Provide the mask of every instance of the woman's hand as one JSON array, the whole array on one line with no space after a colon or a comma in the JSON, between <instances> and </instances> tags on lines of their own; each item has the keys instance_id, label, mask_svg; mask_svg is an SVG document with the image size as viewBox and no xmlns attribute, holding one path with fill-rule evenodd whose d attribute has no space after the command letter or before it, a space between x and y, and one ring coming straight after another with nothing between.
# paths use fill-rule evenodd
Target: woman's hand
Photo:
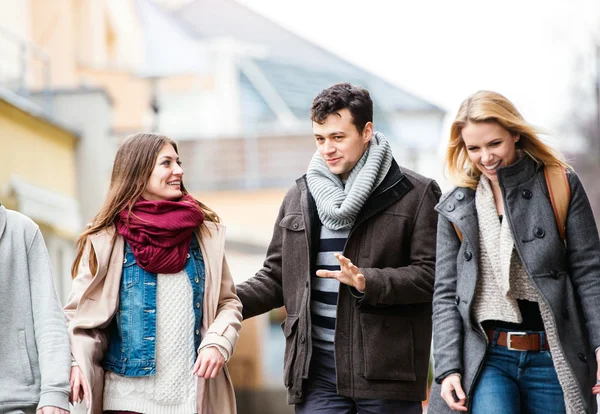
<instances>
[{"instance_id":1,"label":"woman's hand","mask_svg":"<svg viewBox=\"0 0 600 414\"><path fill-rule=\"evenodd\" d=\"M460 375L456 374L450 374L442 381L441 388L441 396L447 404L452 410L461 411L467 411L466 402L466 396L462 388L461 383L461 379ZM455 401L453 390L457 397L458 397L458 401Z\"/></svg>"},{"instance_id":2,"label":"woman's hand","mask_svg":"<svg viewBox=\"0 0 600 414\"><path fill-rule=\"evenodd\" d=\"M364 276L354 264L352 264L350 260L339 253L335 253L334 255L338 260L340 264L340 271L317 270L316 275L319 277L337 279L339 282L356 288L359 292L364 293L366 286L366 281Z\"/></svg>"},{"instance_id":3,"label":"woman's hand","mask_svg":"<svg viewBox=\"0 0 600 414\"><path fill-rule=\"evenodd\" d=\"M78 365L71 368L70 379L71 389L70 402L74 405L85 399L87 409L90 407L90 395L88 387L85 379L81 370Z\"/></svg>"},{"instance_id":4,"label":"woman's hand","mask_svg":"<svg viewBox=\"0 0 600 414\"><path fill-rule=\"evenodd\" d=\"M208 346L200 350L200 351L193 369L193 374L206 379L212 378L216 378L221 371L225 363L225 359L219 350L213 346Z\"/></svg>"},{"instance_id":5,"label":"woman's hand","mask_svg":"<svg viewBox=\"0 0 600 414\"><path fill-rule=\"evenodd\" d=\"M36 411L36 414L69 414L69 411L57 407L51 406L46 406L41 408Z\"/></svg>"}]
</instances>

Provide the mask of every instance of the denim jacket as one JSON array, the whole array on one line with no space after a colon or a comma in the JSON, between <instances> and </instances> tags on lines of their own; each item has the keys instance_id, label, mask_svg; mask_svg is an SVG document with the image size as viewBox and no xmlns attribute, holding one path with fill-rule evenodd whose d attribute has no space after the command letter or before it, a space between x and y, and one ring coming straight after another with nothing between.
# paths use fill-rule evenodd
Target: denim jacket
<instances>
[{"instance_id":1,"label":"denim jacket","mask_svg":"<svg viewBox=\"0 0 600 414\"><path fill-rule=\"evenodd\" d=\"M149 272L139 267L130 246L126 244L119 296L119 302L118 311L108 327L109 344L102 363L103 368L124 376L149 376L155 374L156 362L155 342L156 330L157 274ZM194 299L193 304L195 317L194 342L196 353L200 345L201 339L200 331L202 324L202 305L204 292L205 270L204 260L196 237L193 237L190 247L187 260L184 268L191 283Z\"/></svg>"}]
</instances>

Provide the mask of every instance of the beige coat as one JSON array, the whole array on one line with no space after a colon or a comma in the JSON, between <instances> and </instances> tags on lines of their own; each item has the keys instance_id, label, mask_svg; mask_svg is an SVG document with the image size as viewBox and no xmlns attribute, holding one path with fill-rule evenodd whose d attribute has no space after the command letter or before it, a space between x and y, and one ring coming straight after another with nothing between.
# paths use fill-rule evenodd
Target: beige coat
<instances>
[{"instance_id":1,"label":"beige coat","mask_svg":"<svg viewBox=\"0 0 600 414\"><path fill-rule=\"evenodd\" d=\"M78 363L91 391L91 407L87 414L101 414L104 379L104 372L100 364L109 341L104 329L108 326L118 308L119 289L124 255L124 239L120 236L113 238L115 229L111 228L95 234L89 237L76 277L73 282L71 295L64 310L69 326L69 334L73 360ZM206 267L205 291L203 303L202 339L201 348L210 344L217 344L225 348L232 356L241 328L242 306L235 292L235 287L224 255L225 227L211 222L206 222L209 231L204 230L199 240ZM199 378L197 390L197 414L223 414L236 413L235 395L226 365L217 378L206 380ZM95 253L97 268L95 276L91 274L90 265L91 252Z\"/></svg>"}]
</instances>

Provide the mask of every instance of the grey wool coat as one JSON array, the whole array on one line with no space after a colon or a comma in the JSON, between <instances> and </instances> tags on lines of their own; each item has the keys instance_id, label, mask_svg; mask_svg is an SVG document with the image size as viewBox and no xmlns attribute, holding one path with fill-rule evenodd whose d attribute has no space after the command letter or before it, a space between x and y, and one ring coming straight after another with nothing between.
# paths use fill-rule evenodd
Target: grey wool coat
<instances>
[{"instance_id":1,"label":"grey wool coat","mask_svg":"<svg viewBox=\"0 0 600 414\"><path fill-rule=\"evenodd\" d=\"M433 291L437 216L433 208L439 199L440 189L434 181L399 167L394 161L384 180L368 199L359 214L348 238L344 253L365 274L366 286L364 297L344 284L339 287L335 334L335 354L338 394L353 398L378 398L420 401L426 399L431 336L431 304ZM312 352L311 323L311 276L315 271L315 259L318 252L321 225L314 201L303 176L288 192L281 206L263 268L252 278L237 286L237 293L243 305L243 315L245 319L284 305L288 315L282 326L286 342L284 368L284 383L288 390L288 403L294 404L303 402Z\"/></svg>"},{"instance_id":2,"label":"grey wool coat","mask_svg":"<svg viewBox=\"0 0 600 414\"><path fill-rule=\"evenodd\" d=\"M497 170L504 201L504 216L509 222L517 252L527 273L552 311L559 339L567 365L577 382L576 387L585 405L585 413L595 413L595 400L591 392L595 379L597 366L594 351L600 344L600 241L589 202L580 180L574 172L569 171L568 176L571 194L566 226L567 236L566 248L559 235L542 167L529 157L525 156L514 164ZM429 412L436 414L452 412L440 396L440 383L447 373L458 370L462 376L462 383L469 405L486 352L487 340L472 317L472 307L479 271L479 232L474 190L459 187L446 194L435 208L440 214L438 222L436 273L433 308L435 382L432 388ZM461 244L452 223L462 231L463 239Z\"/></svg>"}]
</instances>

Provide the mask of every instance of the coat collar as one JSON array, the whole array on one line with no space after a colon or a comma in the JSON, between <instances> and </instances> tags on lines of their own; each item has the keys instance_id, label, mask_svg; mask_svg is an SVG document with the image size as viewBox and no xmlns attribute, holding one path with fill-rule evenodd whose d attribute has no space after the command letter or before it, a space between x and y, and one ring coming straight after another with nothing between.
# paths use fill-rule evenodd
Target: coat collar
<instances>
[{"instance_id":1,"label":"coat collar","mask_svg":"<svg viewBox=\"0 0 600 414\"><path fill-rule=\"evenodd\" d=\"M498 169L498 178L501 188L511 188L519 185L533 178L543 166L542 164L538 163L533 159L525 154L523 154L516 162L508 166L502 167Z\"/></svg>"},{"instance_id":2,"label":"coat collar","mask_svg":"<svg viewBox=\"0 0 600 414\"><path fill-rule=\"evenodd\" d=\"M471 241L472 245L478 245L479 236L478 231L478 224L475 203L475 191L467 187L456 187L449 192L443 195L439 202L434 209L442 216L446 218L454 224L460 230L464 237Z\"/></svg>"},{"instance_id":3,"label":"coat collar","mask_svg":"<svg viewBox=\"0 0 600 414\"><path fill-rule=\"evenodd\" d=\"M354 228L358 227L361 223L367 220L371 217L384 210L394 203L403 198L414 186L407 176L401 170L395 160L392 160L392 164L382 183L374 191L367 200L357 217L353 227Z\"/></svg>"},{"instance_id":4,"label":"coat collar","mask_svg":"<svg viewBox=\"0 0 600 414\"><path fill-rule=\"evenodd\" d=\"M90 235L90 240L93 246L97 258L98 266L105 266L105 269L98 269L99 280L105 276L110 262L116 258L118 263L120 263L124 248L124 240L121 236L117 235L115 226L112 226ZM202 252L206 262L214 259L212 266L215 270L219 270L221 266L225 243L225 226L221 224L208 221L204 223L207 229L199 229L201 236L199 239ZM118 253L112 257L115 251ZM92 284L97 283L95 280Z\"/></svg>"},{"instance_id":5,"label":"coat collar","mask_svg":"<svg viewBox=\"0 0 600 414\"><path fill-rule=\"evenodd\" d=\"M456 187L444 195L435 208L438 213L456 225L463 234L475 244L479 240L478 229L477 214L475 204L475 190L467 187ZM517 186L530 179L536 174L541 167L530 156L524 155L513 164L498 169L498 177L500 185L502 189L509 188Z\"/></svg>"}]
</instances>

